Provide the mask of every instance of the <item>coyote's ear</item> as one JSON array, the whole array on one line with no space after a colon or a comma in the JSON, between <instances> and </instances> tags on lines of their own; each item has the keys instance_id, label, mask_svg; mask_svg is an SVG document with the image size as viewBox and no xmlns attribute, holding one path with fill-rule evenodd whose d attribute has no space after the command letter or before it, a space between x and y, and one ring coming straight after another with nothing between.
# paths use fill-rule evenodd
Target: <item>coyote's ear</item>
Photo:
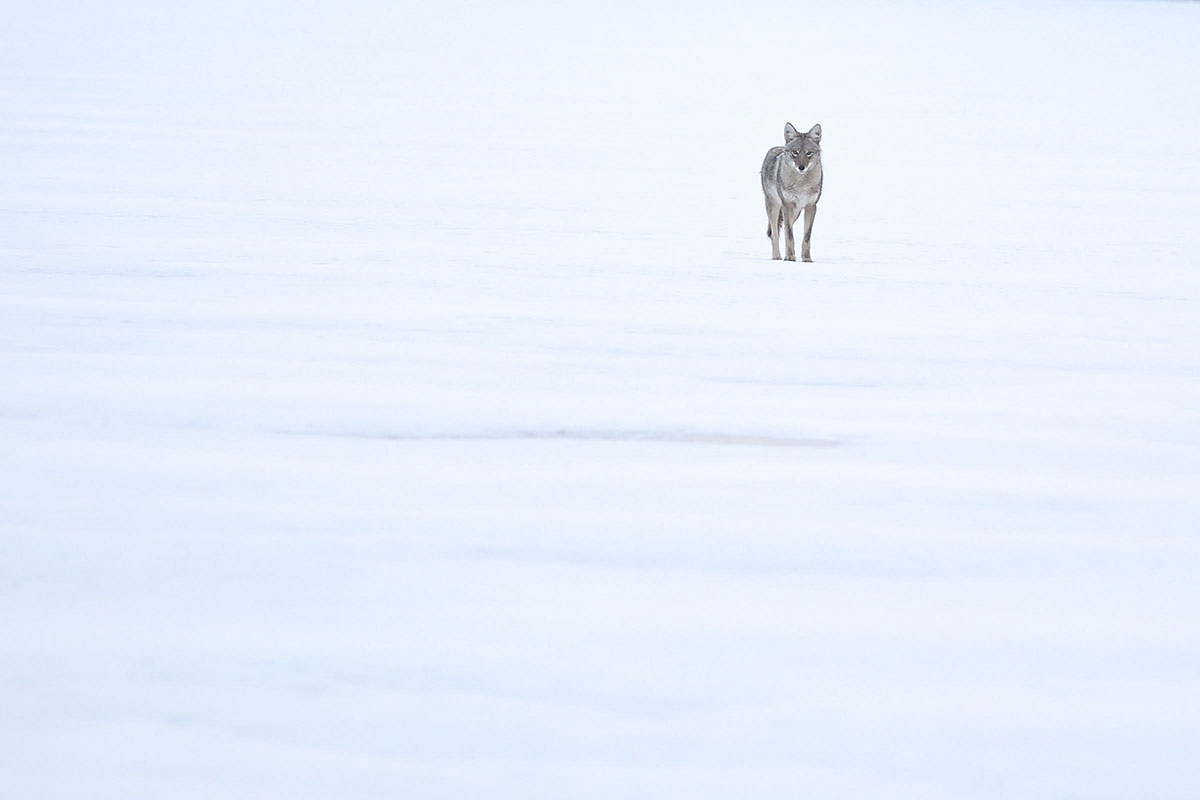
<instances>
[{"instance_id":1,"label":"coyote's ear","mask_svg":"<svg viewBox=\"0 0 1200 800\"><path fill-rule=\"evenodd\" d=\"M789 122L785 124L784 133L785 143L790 142L794 139L799 137L800 135L796 128Z\"/></svg>"},{"instance_id":2,"label":"coyote's ear","mask_svg":"<svg viewBox=\"0 0 1200 800\"><path fill-rule=\"evenodd\" d=\"M820 124L816 124L808 131L807 136L816 142L820 142L822 131Z\"/></svg>"}]
</instances>

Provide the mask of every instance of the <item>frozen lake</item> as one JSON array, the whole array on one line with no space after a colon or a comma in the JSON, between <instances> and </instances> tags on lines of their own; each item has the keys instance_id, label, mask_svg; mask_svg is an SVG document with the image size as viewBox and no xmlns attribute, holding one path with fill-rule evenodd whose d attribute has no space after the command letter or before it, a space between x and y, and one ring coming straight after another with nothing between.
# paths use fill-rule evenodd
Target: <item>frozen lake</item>
<instances>
[{"instance_id":1,"label":"frozen lake","mask_svg":"<svg viewBox=\"0 0 1200 800\"><path fill-rule=\"evenodd\" d=\"M46 2L9 10L0 40L0 783L11 798L520 798L1191 800L1200 795L1200 540L1200 2L511 3L213 3L178 9L118 0L99 11ZM757 168L787 122L822 125L825 179L810 265L771 261Z\"/></svg>"}]
</instances>

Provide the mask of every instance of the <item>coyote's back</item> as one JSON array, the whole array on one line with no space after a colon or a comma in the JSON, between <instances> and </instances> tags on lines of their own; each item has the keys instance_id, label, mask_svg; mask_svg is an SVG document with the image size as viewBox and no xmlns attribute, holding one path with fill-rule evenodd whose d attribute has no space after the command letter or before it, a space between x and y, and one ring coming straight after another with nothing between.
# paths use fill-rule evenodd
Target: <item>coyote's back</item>
<instances>
[{"instance_id":1,"label":"coyote's back","mask_svg":"<svg viewBox=\"0 0 1200 800\"><path fill-rule=\"evenodd\" d=\"M785 240L786 259L794 261L796 257L793 225L803 211L804 227L801 251L802 261L811 262L810 244L812 227L817 204L823 188L823 175L820 146L821 126L816 124L806 133L801 134L791 123L786 123L784 131L785 144L770 149L766 155L760 173L768 220L768 236L772 239L772 259L781 259L779 240L781 232Z\"/></svg>"}]
</instances>

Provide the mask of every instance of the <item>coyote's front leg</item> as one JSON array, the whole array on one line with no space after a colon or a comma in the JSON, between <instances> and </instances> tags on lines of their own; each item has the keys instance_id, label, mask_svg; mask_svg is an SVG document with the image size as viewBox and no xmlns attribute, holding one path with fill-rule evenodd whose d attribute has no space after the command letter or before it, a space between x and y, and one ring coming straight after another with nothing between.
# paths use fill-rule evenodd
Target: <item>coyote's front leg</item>
<instances>
[{"instance_id":1,"label":"coyote's front leg","mask_svg":"<svg viewBox=\"0 0 1200 800\"><path fill-rule=\"evenodd\" d=\"M782 213L785 235L786 251L785 260L792 261L796 261L796 254L794 224L800 213L798 208L793 210L789 208L785 204Z\"/></svg>"},{"instance_id":2,"label":"coyote's front leg","mask_svg":"<svg viewBox=\"0 0 1200 800\"><path fill-rule=\"evenodd\" d=\"M779 244L780 231L782 216L782 212L779 205L773 205L768 197L766 208L768 219L768 235L771 239L773 260L781 260Z\"/></svg>"},{"instance_id":3,"label":"coyote's front leg","mask_svg":"<svg viewBox=\"0 0 1200 800\"><path fill-rule=\"evenodd\" d=\"M814 219L817 206L813 203L808 205L804 208L804 223L801 256L804 262L812 262L810 247L811 236Z\"/></svg>"}]
</instances>

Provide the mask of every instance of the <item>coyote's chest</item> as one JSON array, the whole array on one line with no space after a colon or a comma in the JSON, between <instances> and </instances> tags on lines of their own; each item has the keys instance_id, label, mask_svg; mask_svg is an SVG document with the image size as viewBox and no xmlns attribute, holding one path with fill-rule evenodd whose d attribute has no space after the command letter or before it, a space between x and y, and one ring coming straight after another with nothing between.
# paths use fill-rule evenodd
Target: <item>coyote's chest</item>
<instances>
[{"instance_id":1,"label":"coyote's chest","mask_svg":"<svg viewBox=\"0 0 1200 800\"><path fill-rule=\"evenodd\" d=\"M805 206L816 203L820 196L822 184L822 173L819 163L815 163L802 173L786 160L781 159L782 163L780 169L779 192L782 200L789 205Z\"/></svg>"}]
</instances>

